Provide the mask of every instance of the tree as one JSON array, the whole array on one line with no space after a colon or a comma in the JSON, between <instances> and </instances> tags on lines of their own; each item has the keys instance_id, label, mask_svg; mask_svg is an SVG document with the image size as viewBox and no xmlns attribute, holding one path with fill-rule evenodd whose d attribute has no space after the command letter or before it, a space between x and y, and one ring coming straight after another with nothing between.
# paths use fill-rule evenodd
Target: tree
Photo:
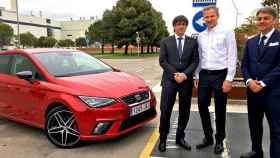
<instances>
[{"instance_id":1,"label":"tree","mask_svg":"<svg viewBox=\"0 0 280 158\"><path fill-rule=\"evenodd\" d=\"M21 33L20 36L20 42L24 49L25 46L34 46L36 42L37 39L36 38L32 33L28 32L26 33Z\"/></svg>"},{"instance_id":2,"label":"tree","mask_svg":"<svg viewBox=\"0 0 280 158\"><path fill-rule=\"evenodd\" d=\"M36 47L48 47L46 48L54 47L57 42L57 40L52 37L47 37L41 36L38 40L36 44Z\"/></svg>"},{"instance_id":3,"label":"tree","mask_svg":"<svg viewBox=\"0 0 280 158\"><path fill-rule=\"evenodd\" d=\"M45 47L49 48L54 47L57 42L57 40L52 37L46 37L45 40Z\"/></svg>"},{"instance_id":4,"label":"tree","mask_svg":"<svg viewBox=\"0 0 280 158\"><path fill-rule=\"evenodd\" d=\"M9 25L2 23L0 23L0 48L3 48L4 45L9 45L13 36L13 32L14 34L12 27Z\"/></svg>"},{"instance_id":5,"label":"tree","mask_svg":"<svg viewBox=\"0 0 280 158\"><path fill-rule=\"evenodd\" d=\"M89 26L88 31L88 35L91 39L92 42L100 42L102 46L102 55L104 52L104 46L106 41L108 41L108 39L109 33L106 31L103 20L99 20L97 21L96 21L92 24Z\"/></svg>"},{"instance_id":6,"label":"tree","mask_svg":"<svg viewBox=\"0 0 280 158\"><path fill-rule=\"evenodd\" d=\"M128 52L128 48L129 44L136 44L136 36L137 36L136 32L138 32L142 39L141 45L145 44L152 45L157 39L159 42L159 37L156 36L159 35L158 29L159 23L163 25L162 30L166 29L166 31L159 31L167 33L167 28L165 27L165 23L162 23L162 16L157 12L153 9L151 3L147 0L119 0L115 6L110 10L106 10L103 15L103 19L100 21L98 26L95 26L95 30L99 30L99 32L103 38L102 39L106 42L111 42L113 47L116 40L117 47L125 46L125 54L129 53ZM155 21L155 17L160 18ZM92 26L92 30L94 30L94 26ZM114 51L112 48L112 53Z\"/></svg>"},{"instance_id":7,"label":"tree","mask_svg":"<svg viewBox=\"0 0 280 158\"><path fill-rule=\"evenodd\" d=\"M160 12L154 11L154 16L152 17L154 17L156 29L154 31L153 38L151 40L152 49L154 45L155 46L159 47L160 43L160 40L164 37L165 37L169 36L169 32L167 30L166 24L162 17L162 14Z\"/></svg>"},{"instance_id":8,"label":"tree","mask_svg":"<svg viewBox=\"0 0 280 158\"><path fill-rule=\"evenodd\" d=\"M64 40L59 40L57 44L59 45L57 46L64 47L73 47L75 45L75 41L74 43L71 39L66 39Z\"/></svg>"},{"instance_id":9,"label":"tree","mask_svg":"<svg viewBox=\"0 0 280 158\"><path fill-rule=\"evenodd\" d=\"M76 39L75 42L77 47L83 47L87 46L87 43L85 38L84 37L80 37Z\"/></svg>"},{"instance_id":10,"label":"tree","mask_svg":"<svg viewBox=\"0 0 280 158\"><path fill-rule=\"evenodd\" d=\"M146 37L147 42L150 42L150 37L152 37L153 32L155 29L154 21L153 16L153 10L152 6L150 2L146 0L119 0L116 5L116 7L112 10L120 19L116 25L115 23L116 29L116 38L119 39L120 45L125 45L125 54L127 54L128 50L128 45L131 44L135 43L136 36L136 32L142 33L141 34L141 35Z\"/></svg>"}]
</instances>

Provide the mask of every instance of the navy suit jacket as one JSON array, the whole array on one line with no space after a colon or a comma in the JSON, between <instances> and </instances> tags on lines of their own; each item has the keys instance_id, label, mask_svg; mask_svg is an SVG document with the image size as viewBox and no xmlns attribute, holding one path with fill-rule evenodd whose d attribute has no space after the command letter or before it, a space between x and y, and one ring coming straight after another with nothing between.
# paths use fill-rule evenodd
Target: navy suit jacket
<instances>
[{"instance_id":1,"label":"navy suit jacket","mask_svg":"<svg viewBox=\"0 0 280 158\"><path fill-rule=\"evenodd\" d=\"M259 52L259 47L260 35L256 35L256 36L252 38L247 40L246 45L244 51L244 56L242 60L242 65L241 67L245 82L246 81L250 78L262 81L266 84L265 91L265 93L275 95L277 96L280 95L280 32L276 29L268 40L262 52Z\"/></svg>"},{"instance_id":2,"label":"navy suit jacket","mask_svg":"<svg viewBox=\"0 0 280 158\"><path fill-rule=\"evenodd\" d=\"M182 56L180 57L177 49L177 45L175 35L162 39L160 45L160 54L159 61L160 65L163 69L163 74L161 84L163 86L169 86L167 85L176 83L175 79L174 78L174 73L178 72L182 72L185 73L188 78L186 82L188 81L192 82L193 80L193 74L199 62L198 45L196 40L187 36L185 36L185 38L183 52Z\"/></svg>"}]
</instances>

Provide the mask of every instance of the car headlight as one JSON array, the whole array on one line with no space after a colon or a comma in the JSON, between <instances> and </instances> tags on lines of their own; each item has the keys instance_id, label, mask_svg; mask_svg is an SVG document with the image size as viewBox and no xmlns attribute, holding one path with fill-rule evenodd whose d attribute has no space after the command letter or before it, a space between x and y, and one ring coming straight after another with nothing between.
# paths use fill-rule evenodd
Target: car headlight
<instances>
[{"instance_id":1,"label":"car headlight","mask_svg":"<svg viewBox=\"0 0 280 158\"><path fill-rule=\"evenodd\" d=\"M79 98L89 106L92 107L96 108L103 107L109 105L110 105L116 102L116 100L109 98L97 97L83 96L79 96Z\"/></svg>"}]
</instances>

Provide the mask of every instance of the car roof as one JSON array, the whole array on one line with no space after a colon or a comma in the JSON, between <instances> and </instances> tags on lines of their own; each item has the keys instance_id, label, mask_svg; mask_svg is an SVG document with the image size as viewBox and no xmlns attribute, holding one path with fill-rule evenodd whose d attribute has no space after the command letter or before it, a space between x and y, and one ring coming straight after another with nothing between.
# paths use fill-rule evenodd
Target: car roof
<instances>
[{"instance_id":1,"label":"car roof","mask_svg":"<svg viewBox=\"0 0 280 158\"><path fill-rule=\"evenodd\" d=\"M79 50L72 49L56 48L33 48L31 49L17 49L2 51L0 51L0 54L13 53L22 53L33 54L40 53L55 52L66 52L77 51Z\"/></svg>"}]
</instances>

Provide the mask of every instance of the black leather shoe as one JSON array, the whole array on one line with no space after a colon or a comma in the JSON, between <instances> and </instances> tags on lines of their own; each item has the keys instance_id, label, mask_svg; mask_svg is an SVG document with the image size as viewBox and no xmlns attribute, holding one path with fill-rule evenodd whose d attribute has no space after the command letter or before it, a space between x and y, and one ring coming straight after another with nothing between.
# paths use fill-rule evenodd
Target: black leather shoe
<instances>
[{"instance_id":1,"label":"black leather shoe","mask_svg":"<svg viewBox=\"0 0 280 158\"><path fill-rule=\"evenodd\" d=\"M191 150L191 146L189 145L187 141L184 140L184 138L180 138L182 139L177 139L176 142L176 144L186 149L187 150Z\"/></svg>"},{"instance_id":2,"label":"black leather shoe","mask_svg":"<svg viewBox=\"0 0 280 158\"><path fill-rule=\"evenodd\" d=\"M158 147L158 150L161 152L165 152L166 150L166 141L164 141L160 140Z\"/></svg>"},{"instance_id":3,"label":"black leather shoe","mask_svg":"<svg viewBox=\"0 0 280 158\"><path fill-rule=\"evenodd\" d=\"M221 154L224 150L223 143L221 142L217 142L215 145L214 149L214 153L218 155L219 154Z\"/></svg>"},{"instance_id":4,"label":"black leather shoe","mask_svg":"<svg viewBox=\"0 0 280 158\"><path fill-rule=\"evenodd\" d=\"M198 149L202 149L211 145L213 145L213 138L209 139L204 138L201 143L196 145L197 150Z\"/></svg>"},{"instance_id":5,"label":"black leather shoe","mask_svg":"<svg viewBox=\"0 0 280 158\"><path fill-rule=\"evenodd\" d=\"M241 158L263 158L263 153L259 154L258 153L254 151L250 151L250 152L242 154L240 157Z\"/></svg>"}]
</instances>

